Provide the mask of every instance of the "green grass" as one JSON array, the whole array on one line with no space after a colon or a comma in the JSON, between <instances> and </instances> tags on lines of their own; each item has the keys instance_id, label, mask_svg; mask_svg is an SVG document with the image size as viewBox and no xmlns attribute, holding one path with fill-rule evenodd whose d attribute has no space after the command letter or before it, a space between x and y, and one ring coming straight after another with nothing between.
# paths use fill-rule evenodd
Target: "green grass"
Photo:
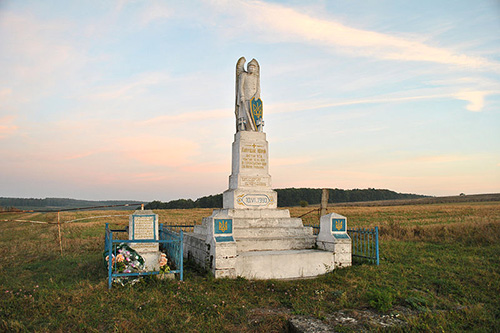
<instances>
[{"instance_id":1,"label":"green grass","mask_svg":"<svg viewBox=\"0 0 500 333\"><path fill-rule=\"evenodd\" d=\"M61 225L64 256L60 255L57 225L8 222L0 222L0 331L151 331L256 332L263 331L282 332L290 315L306 315L331 323L333 314L342 310L354 317L367 312L400 318L405 324L392 330L420 331L500 331L500 203L483 203L380 207L337 207L335 211L349 218L349 226L381 226L381 266L355 265L314 279L287 281L251 281L243 279L214 279L208 274L187 267L184 282L148 279L135 286L115 287L108 292L102 257L105 220L124 226L129 220L125 217L82 221ZM160 222L191 223L211 214L209 210L190 210L160 211ZM382 329L375 323L366 320L358 326L340 325L336 329L340 331ZM78 212L78 218L124 212ZM299 207L290 209L294 217L309 209ZM77 217L68 212L61 215L61 221L68 221ZM56 217L39 215L36 220L54 221ZM22 218L35 219L25 213Z\"/></svg>"}]
</instances>

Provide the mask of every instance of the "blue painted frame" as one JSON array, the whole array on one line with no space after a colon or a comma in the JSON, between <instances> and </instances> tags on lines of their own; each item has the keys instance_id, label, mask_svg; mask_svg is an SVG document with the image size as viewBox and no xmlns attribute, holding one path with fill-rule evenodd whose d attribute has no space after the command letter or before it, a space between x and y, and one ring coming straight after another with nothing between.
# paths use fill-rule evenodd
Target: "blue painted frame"
<instances>
[{"instance_id":1,"label":"blue painted frame","mask_svg":"<svg viewBox=\"0 0 500 333\"><path fill-rule=\"evenodd\" d=\"M214 233L217 234L232 234L232 219L214 219ZM226 229L225 230L221 230L221 222L223 225L224 221L226 223L225 225Z\"/></svg>"},{"instance_id":2,"label":"blue painted frame","mask_svg":"<svg viewBox=\"0 0 500 333\"><path fill-rule=\"evenodd\" d=\"M349 229L348 228L348 232L351 237L352 241L352 256L355 257L368 260L379 266L380 261L379 250L379 234L378 225L372 229L361 228Z\"/></svg>"},{"instance_id":3,"label":"blue painted frame","mask_svg":"<svg viewBox=\"0 0 500 333\"><path fill-rule=\"evenodd\" d=\"M156 240L156 221L157 217L156 214L149 214L147 215L132 215L132 239L136 240L135 239L135 218L138 217L153 217L153 232L154 238L152 239Z\"/></svg>"},{"instance_id":4,"label":"blue painted frame","mask_svg":"<svg viewBox=\"0 0 500 333\"><path fill-rule=\"evenodd\" d=\"M378 225L372 229L352 228L347 230L348 235L351 237L352 243L352 256L357 257L362 259L366 259L378 265L379 265L380 261L379 244L379 230ZM316 225L303 225L305 226L313 228L313 235L319 235L320 227ZM338 235L334 233L334 237L337 237Z\"/></svg>"},{"instance_id":5,"label":"blue painted frame","mask_svg":"<svg viewBox=\"0 0 500 333\"><path fill-rule=\"evenodd\" d=\"M113 258L113 244L122 243L149 243L172 244L176 244L177 246L178 253L168 253L170 257L173 258L175 257L174 262L180 257L180 261L176 262L177 270L171 270L170 273L178 273L181 281L183 281L183 231L181 230L179 234L173 232L169 235L170 239L162 239L161 235L166 231L163 230L163 226L161 223L159 230L160 236L160 240L152 239L128 240L113 239L113 233L124 232L128 231L125 229L110 229L108 223L106 223L105 236L105 250L108 254L108 258ZM160 274L160 271L156 271L133 273L113 273L113 269L115 265L109 265L109 259L108 262L108 289L111 289L113 277L124 276L143 276ZM168 252L168 246L166 251Z\"/></svg>"}]
</instances>

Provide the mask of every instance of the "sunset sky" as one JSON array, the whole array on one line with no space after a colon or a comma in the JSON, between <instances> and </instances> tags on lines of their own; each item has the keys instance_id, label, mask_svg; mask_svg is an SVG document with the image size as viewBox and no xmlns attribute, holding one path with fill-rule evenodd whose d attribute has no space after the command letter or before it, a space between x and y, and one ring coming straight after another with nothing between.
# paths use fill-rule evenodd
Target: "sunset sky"
<instances>
[{"instance_id":1,"label":"sunset sky","mask_svg":"<svg viewBox=\"0 0 500 333\"><path fill-rule=\"evenodd\" d=\"M238 57L257 58L261 67L261 87L273 187L385 188L400 192L442 196L500 192L500 2L496 0L401 1L397 0L277 1L30 1L0 0L0 197L62 197L84 199L172 200L220 193L228 187L234 129L235 67Z\"/></svg>"}]
</instances>

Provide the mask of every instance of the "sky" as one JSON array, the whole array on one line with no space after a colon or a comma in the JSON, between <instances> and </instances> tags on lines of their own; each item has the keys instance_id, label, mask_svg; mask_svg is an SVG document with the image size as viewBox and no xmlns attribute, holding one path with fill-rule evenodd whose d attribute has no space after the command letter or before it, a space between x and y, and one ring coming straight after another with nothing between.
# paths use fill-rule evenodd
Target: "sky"
<instances>
[{"instance_id":1,"label":"sky","mask_svg":"<svg viewBox=\"0 0 500 333\"><path fill-rule=\"evenodd\" d=\"M217 194L227 189L231 165L231 145L234 137L235 67L239 57L259 60L265 125L269 149L269 168L274 188L298 187L331 188L380 188L403 192L438 196L500 192L500 2L496 0L447 0L433 1L365 0L311 1L61 1L0 0L0 197L59 197L102 200L169 200Z\"/></svg>"}]
</instances>

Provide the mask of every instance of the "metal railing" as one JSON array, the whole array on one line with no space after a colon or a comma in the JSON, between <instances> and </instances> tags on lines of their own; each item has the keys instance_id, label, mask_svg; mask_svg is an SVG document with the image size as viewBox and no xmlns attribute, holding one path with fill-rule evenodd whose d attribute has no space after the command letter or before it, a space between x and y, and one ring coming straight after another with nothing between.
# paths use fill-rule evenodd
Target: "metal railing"
<instances>
[{"instance_id":1,"label":"metal railing","mask_svg":"<svg viewBox=\"0 0 500 333\"><path fill-rule=\"evenodd\" d=\"M163 225L164 228L172 231L178 233L179 231L188 232L193 232L194 230L194 226L196 225Z\"/></svg>"},{"instance_id":2,"label":"metal railing","mask_svg":"<svg viewBox=\"0 0 500 333\"><path fill-rule=\"evenodd\" d=\"M180 234L169 232L167 230L163 230L162 225L160 225L160 239L138 239L130 240L114 239L114 233L125 233L129 231L126 229L110 229L108 223L106 223L105 236L105 251L109 257L107 265L108 269L108 288L111 289L114 276L115 277L121 277L140 276L155 275L160 274L160 271L139 272L131 273L120 273L116 272L116 264L109 264L109 260L111 263L114 255L116 258L116 248L114 249L113 244L118 244L123 243L127 244L134 243L155 243L164 244L164 248L166 249L167 255L176 266L176 270L170 270L170 273L178 273L181 281L183 280L183 234L181 230Z\"/></svg>"},{"instance_id":3,"label":"metal railing","mask_svg":"<svg viewBox=\"0 0 500 333\"><path fill-rule=\"evenodd\" d=\"M356 228L346 229L352 241L352 257L354 257L363 260L367 260L378 265L380 261L379 250L379 236L378 227L374 227L373 229L360 228ZM313 235L319 235L320 227L316 225L304 225L304 226L313 228Z\"/></svg>"},{"instance_id":4,"label":"metal railing","mask_svg":"<svg viewBox=\"0 0 500 333\"><path fill-rule=\"evenodd\" d=\"M159 234L160 240L165 241L165 243L163 243L163 247L167 254L167 255L173 263L179 272L181 282L183 279L183 231L182 229L177 232L168 229L168 227L161 223L159 225Z\"/></svg>"},{"instance_id":5,"label":"metal railing","mask_svg":"<svg viewBox=\"0 0 500 333\"><path fill-rule=\"evenodd\" d=\"M379 266L379 234L377 226L372 229L360 228L348 229L348 233L351 238L352 242L352 256L363 260L367 260Z\"/></svg>"}]
</instances>

